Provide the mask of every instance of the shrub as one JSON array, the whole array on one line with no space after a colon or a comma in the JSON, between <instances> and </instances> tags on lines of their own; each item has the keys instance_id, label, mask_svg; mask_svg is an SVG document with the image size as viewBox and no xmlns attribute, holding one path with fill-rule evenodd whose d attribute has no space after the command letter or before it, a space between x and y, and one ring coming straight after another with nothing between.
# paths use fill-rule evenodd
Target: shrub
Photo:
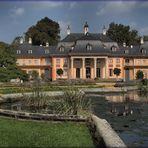
<instances>
[{"instance_id":1,"label":"shrub","mask_svg":"<svg viewBox=\"0 0 148 148\"><path fill-rule=\"evenodd\" d=\"M136 74L136 79L139 80L143 79L144 77L143 71L139 70L138 70Z\"/></svg>"},{"instance_id":2,"label":"shrub","mask_svg":"<svg viewBox=\"0 0 148 148\"><path fill-rule=\"evenodd\" d=\"M63 75L63 71L60 67L60 69L57 69L57 74L61 77Z\"/></svg>"},{"instance_id":3,"label":"shrub","mask_svg":"<svg viewBox=\"0 0 148 148\"><path fill-rule=\"evenodd\" d=\"M114 68L114 71L113 69L114 74L118 77L120 75L121 71L122 70L118 68Z\"/></svg>"},{"instance_id":4,"label":"shrub","mask_svg":"<svg viewBox=\"0 0 148 148\"><path fill-rule=\"evenodd\" d=\"M88 101L85 97L85 93L75 88L71 87L69 90L65 91L64 92L63 96L60 97L60 101L61 100L57 105L57 112L61 114L70 115L77 115L82 113L83 111L83 114L87 112L89 110L90 112L90 108L91 104L89 99Z\"/></svg>"}]
</instances>

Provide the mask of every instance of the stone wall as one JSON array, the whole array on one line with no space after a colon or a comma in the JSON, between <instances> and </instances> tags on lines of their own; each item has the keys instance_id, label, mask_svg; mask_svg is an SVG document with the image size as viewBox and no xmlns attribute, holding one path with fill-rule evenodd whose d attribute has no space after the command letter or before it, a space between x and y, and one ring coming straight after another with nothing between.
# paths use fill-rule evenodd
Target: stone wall
<instances>
[{"instance_id":1,"label":"stone wall","mask_svg":"<svg viewBox=\"0 0 148 148\"><path fill-rule=\"evenodd\" d=\"M90 128L94 139L97 146L98 145L99 147L116 148L127 148L127 147L118 135L112 128L108 122L104 119L100 119L100 118L94 115L91 115L90 122Z\"/></svg>"}]
</instances>

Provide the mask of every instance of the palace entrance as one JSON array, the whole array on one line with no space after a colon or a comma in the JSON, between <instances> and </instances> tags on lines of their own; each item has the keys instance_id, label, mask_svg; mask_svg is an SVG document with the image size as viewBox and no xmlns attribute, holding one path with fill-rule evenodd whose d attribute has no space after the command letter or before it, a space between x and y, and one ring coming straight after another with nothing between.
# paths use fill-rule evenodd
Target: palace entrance
<instances>
[{"instance_id":1,"label":"palace entrance","mask_svg":"<svg viewBox=\"0 0 148 148\"><path fill-rule=\"evenodd\" d=\"M80 68L76 68L76 78L80 78Z\"/></svg>"},{"instance_id":2,"label":"palace entrance","mask_svg":"<svg viewBox=\"0 0 148 148\"><path fill-rule=\"evenodd\" d=\"M91 78L91 68L90 67L86 67L86 78Z\"/></svg>"}]
</instances>

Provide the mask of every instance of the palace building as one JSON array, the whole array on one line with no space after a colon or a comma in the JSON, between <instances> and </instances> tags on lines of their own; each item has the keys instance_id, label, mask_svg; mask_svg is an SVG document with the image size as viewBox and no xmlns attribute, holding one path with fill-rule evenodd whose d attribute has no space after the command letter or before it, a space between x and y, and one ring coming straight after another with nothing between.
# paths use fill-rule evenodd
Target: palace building
<instances>
[{"instance_id":1,"label":"palace building","mask_svg":"<svg viewBox=\"0 0 148 148\"><path fill-rule=\"evenodd\" d=\"M67 35L64 39L59 42L57 46L49 46L48 42L45 46L36 46L32 45L32 40L30 37L28 42L24 42L21 38L20 45L16 51L17 57L17 64L21 69L26 71L29 75L34 69L39 73L39 76L44 75L48 79L55 80L59 78L66 79L92 79L96 78L105 79L112 79L117 77L113 72L114 68L118 68L122 70L118 78L125 80L131 80L136 79L136 72L139 70L143 71L145 78L148 78L148 42L144 42L143 38L141 38L141 43L137 46L133 46L127 47L125 42L122 46L112 40L106 36L106 30L104 26L102 33L90 33L88 24L86 22L83 29L83 33L71 33L70 27L68 25L67 31ZM59 76L57 73L58 68L63 70L63 75Z\"/></svg>"}]
</instances>

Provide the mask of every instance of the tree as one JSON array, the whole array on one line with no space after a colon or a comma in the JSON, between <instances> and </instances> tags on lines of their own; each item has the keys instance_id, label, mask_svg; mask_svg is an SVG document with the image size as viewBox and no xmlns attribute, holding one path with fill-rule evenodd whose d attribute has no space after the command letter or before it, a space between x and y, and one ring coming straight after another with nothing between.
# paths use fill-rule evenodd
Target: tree
<instances>
[{"instance_id":1,"label":"tree","mask_svg":"<svg viewBox=\"0 0 148 148\"><path fill-rule=\"evenodd\" d=\"M35 70L33 70L31 75L33 79L33 80L37 80L39 76L39 73Z\"/></svg>"},{"instance_id":2,"label":"tree","mask_svg":"<svg viewBox=\"0 0 148 148\"><path fill-rule=\"evenodd\" d=\"M60 67L60 69L57 69L57 74L61 77L62 74L63 76L63 71Z\"/></svg>"},{"instance_id":3,"label":"tree","mask_svg":"<svg viewBox=\"0 0 148 148\"><path fill-rule=\"evenodd\" d=\"M17 36L17 38L16 36L12 43L12 45L19 45L20 43L20 41L22 37L21 36Z\"/></svg>"},{"instance_id":4,"label":"tree","mask_svg":"<svg viewBox=\"0 0 148 148\"><path fill-rule=\"evenodd\" d=\"M143 79L144 77L143 71L139 70L138 70L136 74L136 79L139 80Z\"/></svg>"},{"instance_id":5,"label":"tree","mask_svg":"<svg viewBox=\"0 0 148 148\"><path fill-rule=\"evenodd\" d=\"M43 44L41 45L46 45L46 41L47 43L48 41L49 45L56 45L58 42L60 38L59 34L60 32L60 28L58 23L52 20L47 17L44 18L37 22L37 24L30 27L26 33L25 36L26 40L27 38L27 41L30 36L32 39L32 44L34 45L38 45Z\"/></svg>"},{"instance_id":6,"label":"tree","mask_svg":"<svg viewBox=\"0 0 148 148\"><path fill-rule=\"evenodd\" d=\"M9 45L3 42L0 42L0 82L7 82L11 80L12 79L20 78L21 79L25 81L28 79L28 74L27 76L26 72L22 71L21 69L17 67L16 63L15 50L14 51L15 46Z\"/></svg>"},{"instance_id":7,"label":"tree","mask_svg":"<svg viewBox=\"0 0 148 148\"><path fill-rule=\"evenodd\" d=\"M114 68L114 71L113 69L114 74L118 77L120 75L121 71L122 70L118 68Z\"/></svg>"},{"instance_id":8,"label":"tree","mask_svg":"<svg viewBox=\"0 0 148 148\"><path fill-rule=\"evenodd\" d=\"M107 31L107 36L118 43L123 44L125 41L126 45L131 46L129 45L134 45L138 44L140 39L138 35L138 31L136 30L132 30L131 31L130 26L128 26L121 24L116 24L113 22L109 24L109 29Z\"/></svg>"}]
</instances>

